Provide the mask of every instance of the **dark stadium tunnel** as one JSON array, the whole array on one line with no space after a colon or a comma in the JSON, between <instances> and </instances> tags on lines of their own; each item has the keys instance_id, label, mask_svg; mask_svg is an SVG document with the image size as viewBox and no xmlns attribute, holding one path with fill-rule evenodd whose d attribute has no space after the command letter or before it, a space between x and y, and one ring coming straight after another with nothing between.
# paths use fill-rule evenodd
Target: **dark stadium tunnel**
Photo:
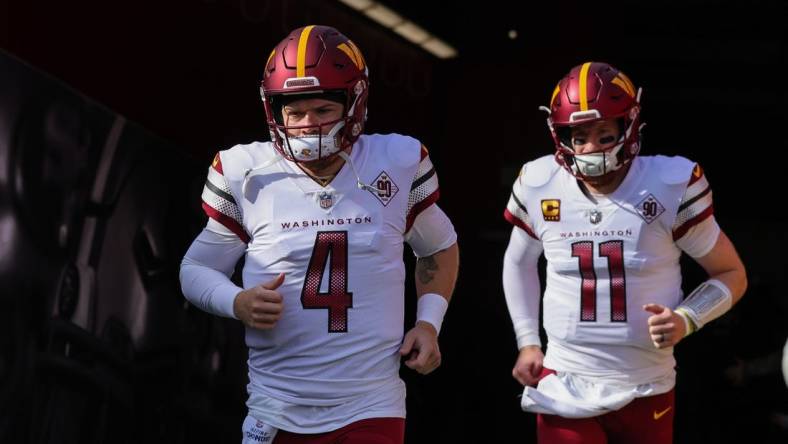
<instances>
[{"instance_id":1,"label":"dark stadium tunnel","mask_svg":"<svg viewBox=\"0 0 788 444\"><path fill-rule=\"evenodd\" d=\"M510 377L517 347L500 285L501 263L510 228L501 216L520 164L554 150L539 105L545 105L558 79L573 65L592 59L611 62L644 87L644 153L688 156L702 164L714 189L715 214L748 266L750 289L734 310L677 347L676 443L741 442L757 429L767 444L788 439L788 393L777 362L786 338L785 267L779 256L787 247L783 220L777 213L782 176L759 153L788 149L773 129L785 126L785 91L774 78L785 70L784 3L770 0L747 6L733 2L697 0L627 5L613 21L609 10L574 0L536 7L503 1L451 6L399 0L382 2L457 47L456 59L439 60L339 2L311 0L254 2L234 0L149 4L128 1L51 4L44 13L29 3L7 0L0 7L0 304L0 443L239 442L245 410L246 356L241 323L208 315L185 302L178 283L178 265L189 244L205 223L199 196L214 152L236 144L269 139L258 89L263 64L272 46L292 29L310 22L333 25L355 39L370 64L371 88L367 132L397 132L417 137L427 145L441 180L441 207L454 219L461 250L460 278L440 336L444 364L425 378L403 368L401 375L408 387L407 443L535 442L535 417L519 410L520 386ZM685 291L703 281L703 271L691 261L683 261ZM415 322L413 277L408 273L405 324ZM723 18L707 20L710 7ZM405 263L410 270L415 262L408 251Z\"/></svg>"}]
</instances>

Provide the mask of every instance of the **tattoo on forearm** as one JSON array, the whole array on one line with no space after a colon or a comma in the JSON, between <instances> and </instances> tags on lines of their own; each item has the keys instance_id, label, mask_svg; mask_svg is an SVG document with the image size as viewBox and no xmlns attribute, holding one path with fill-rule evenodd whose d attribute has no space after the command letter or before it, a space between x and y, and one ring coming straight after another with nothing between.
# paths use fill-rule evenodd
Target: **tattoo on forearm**
<instances>
[{"instance_id":1,"label":"tattoo on forearm","mask_svg":"<svg viewBox=\"0 0 788 444\"><path fill-rule=\"evenodd\" d=\"M427 284L433 280L438 269L439 269L438 264L434 257L434 255L432 256L427 256L419 259L416 266L416 270L419 281L423 284Z\"/></svg>"}]
</instances>

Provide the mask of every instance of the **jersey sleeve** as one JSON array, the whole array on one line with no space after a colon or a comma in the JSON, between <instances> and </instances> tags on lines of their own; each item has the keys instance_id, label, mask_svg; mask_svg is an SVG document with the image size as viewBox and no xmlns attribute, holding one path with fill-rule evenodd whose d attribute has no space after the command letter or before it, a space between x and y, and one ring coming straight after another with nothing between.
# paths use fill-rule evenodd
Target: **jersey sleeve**
<instances>
[{"instance_id":1,"label":"jersey sleeve","mask_svg":"<svg viewBox=\"0 0 788 444\"><path fill-rule=\"evenodd\" d=\"M539 317L541 298L540 279L538 271L538 261L543 251L542 243L525 234L523 230L513 228L508 246L504 255L502 276L504 294L508 310L515 330L518 349L531 345L541 346L539 331Z\"/></svg>"},{"instance_id":2,"label":"jersey sleeve","mask_svg":"<svg viewBox=\"0 0 788 444\"><path fill-rule=\"evenodd\" d=\"M451 221L445 213L436 204L428 207L417 217L405 237L405 241L411 246L415 255L419 258L429 256L448 248L457 242L457 235Z\"/></svg>"},{"instance_id":3,"label":"jersey sleeve","mask_svg":"<svg viewBox=\"0 0 788 444\"><path fill-rule=\"evenodd\" d=\"M539 239L535 233L531 218L524 203L524 187L522 182L524 166L513 185L511 194L503 215L507 221L523 230L534 239Z\"/></svg>"},{"instance_id":4,"label":"jersey sleeve","mask_svg":"<svg viewBox=\"0 0 788 444\"><path fill-rule=\"evenodd\" d=\"M697 163L692 171L691 176L677 212L677 216L672 228L674 242L677 241L683 237L694 227L713 215L713 205L711 188L701 167Z\"/></svg>"},{"instance_id":5,"label":"jersey sleeve","mask_svg":"<svg viewBox=\"0 0 788 444\"><path fill-rule=\"evenodd\" d=\"M245 254L246 246L236 235L214 220L209 218L207 225L192 243L181 262L179 277L183 294L191 303L203 310L214 314L231 318L236 318L234 311L234 301L237 294L243 289L234 284L230 278L239 259Z\"/></svg>"},{"instance_id":6,"label":"jersey sleeve","mask_svg":"<svg viewBox=\"0 0 788 444\"><path fill-rule=\"evenodd\" d=\"M426 148L422 144L419 164L410 189L407 208L406 228L405 232L409 231L417 216L423 211L438 200L439 196L439 187L437 175Z\"/></svg>"},{"instance_id":7,"label":"jersey sleeve","mask_svg":"<svg viewBox=\"0 0 788 444\"><path fill-rule=\"evenodd\" d=\"M237 235L244 242L248 244L250 237L243 227L242 220L242 214L232 192L228 182L224 175L220 153L217 153L209 169L207 178L202 195L202 207L207 216L213 219Z\"/></svg>"}]
</instances>

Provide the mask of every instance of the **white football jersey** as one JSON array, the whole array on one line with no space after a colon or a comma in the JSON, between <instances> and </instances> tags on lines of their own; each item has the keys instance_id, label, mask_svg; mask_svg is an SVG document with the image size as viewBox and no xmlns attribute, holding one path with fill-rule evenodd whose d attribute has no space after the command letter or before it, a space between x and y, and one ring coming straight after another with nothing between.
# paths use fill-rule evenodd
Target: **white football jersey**
<instances>
[{"instance_id":1,"label":"white football jersey","mask_svg":"<svg viewBox=\"0 0 788 444\"><path fill-rule=\"evenodd\" d=\"M595 378L606 378L626 384L643 384L668 379L667 390L673 385L675 360L671 349L656 349L649 337L647 319L652 315L641 308L648 303L657 303L673 308L682 300L679 241L694 234L690 229L713 214L710 186L700 167L683 157L637 156L622 184L612 194L594 197L596 203L583 193L575 178L557 164L552 155L525 164L516 182L504 215L511 222L542 243L547 261L546 288L543 299L543 324L549 339L544 365L552 369Z\"/></svg>"},{"instance_id":2,"label":"white football jersey","mask_svg":"<svg viewBox=\"0 0 788 444\"><path fill-rule=\"evenodd\" d=\"M219 153L210 169L202 203L207 214L227 227L248 243L243 271L243 287L250 288L273 279L284 272L284 282L278 290L284 298L282 315L273 330L246 329L246 342L249 348L249 410L255 417L280 428L303 433L329 431L365 417L404 416L404 383L399 379L400 357L398 352L403 337L405 274L403 259L403 239L418 213L438 200L438 180L426 150L416 139L395 135L361 135L350 153L352 165L347 162L327 186L320 186L293 163L282 159L270 142L240 145ZM359 188L354 167L363 183L376 187L379 191Z\"/></svg>"}]
</instances>

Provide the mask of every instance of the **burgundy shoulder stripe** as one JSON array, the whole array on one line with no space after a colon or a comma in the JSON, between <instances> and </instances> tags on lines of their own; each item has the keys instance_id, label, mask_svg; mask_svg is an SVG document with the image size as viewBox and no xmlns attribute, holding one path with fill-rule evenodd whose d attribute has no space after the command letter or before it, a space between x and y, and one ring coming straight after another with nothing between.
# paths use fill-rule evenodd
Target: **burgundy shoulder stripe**
<instances>
[{"instance_id":1,"label":"burgundy shoulder stripe","mask_svg":"<svg viewBox=\"0 0 788 444\"><path fill-rule=\"evenodd\" d=\"M203 202L202 207L206 214L213 219L220 223L238 236L243 242L247 243L250 241L250 237L243 228L237 221L215 209L205 202Z\"/></svg>"},{"instance_id":2,"label":"burgundy shoulder stripe","mask_svg":"<svg viewBox=\"0 0 788 444\"><path fill-rule=\"evenodd\" d=\"M683 237L691 228L713 215L713 206L709 206L703 211L691 219L690 219L685 222L675 230L673 232L673 240L675 241Z\"/></svg>"},{"instance_id":3,"label":"burgundy shoulder stripe","mask_svg":"<svg viewBox=\"0 0 788 444\"><path fill-rule=\"evenodd\" d=\"M522 229L529 235L534 239L538 240L538 238L530 227L529 227L521 220L514 215L506 208L503 215L506 220L512 224Z\"/></svg>"},{"instance_id":4,"label":"burgundy shoulder stripe","mask_svg":"<svg viewBox=\"0 0 788 444\"><path fill-rule=\"evenodd\" d=\"M435 191L425 198L418 203L414 204L407 216L406 221L406 227L405 232L409 231L416 217L425 209L437 201L439 197L439 189L436 189Z\"/></svg>"}]
</instances>

